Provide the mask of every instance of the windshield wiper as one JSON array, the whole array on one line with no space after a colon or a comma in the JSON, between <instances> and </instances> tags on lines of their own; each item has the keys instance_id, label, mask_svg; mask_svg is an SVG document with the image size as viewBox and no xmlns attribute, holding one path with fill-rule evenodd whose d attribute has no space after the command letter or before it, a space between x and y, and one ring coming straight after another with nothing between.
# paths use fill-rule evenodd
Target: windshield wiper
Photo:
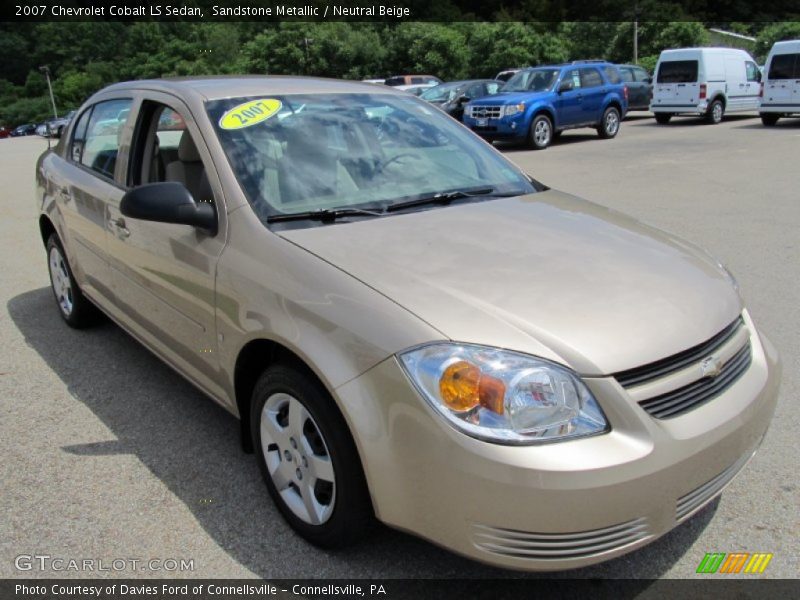
<instances>
[{"instance_id":1,"label":"windshield wiper","mask_svg":"<svg viewBox=\"0 0 800 600\"><path fill-rule=\"evenodd\" d=\"M301 220L316 220L324 222L333 222L340 218L352 216L382 216L385 212L381 210L370 210L358 208L335 208L333 209L320 209L312 211L271 215L266 218L268 223Z\"/></svg>"},{"instance_id":2,"label":"windshield wiper","mask_svg":"<svg viewBox=\"0 0 800 600\"><path fill-rule=\"evenodd\" d=\"M386 212L392 212L418 206L433 204L450 204L453 200L465 198L480 197L495 197L506 196L507 194L498 195L494 193L494 188L490 187L470 190L457 190L446 192L441 192L428 196L411 200L394 203L386 207Z\"/></svg>"}]
</instances>

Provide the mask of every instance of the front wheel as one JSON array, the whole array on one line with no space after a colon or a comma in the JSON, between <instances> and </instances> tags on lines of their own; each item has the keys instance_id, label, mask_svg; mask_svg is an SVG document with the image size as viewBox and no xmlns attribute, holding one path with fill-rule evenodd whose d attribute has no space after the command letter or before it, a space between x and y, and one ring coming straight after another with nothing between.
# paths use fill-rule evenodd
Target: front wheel
<instances>
[{"instance_id":1,"label":"front wheel","mask_svg":"<svg viewBox=\"0 0 800 600\"><path fill-rule=\"evenodd\" d=\"M671 121L672 115L667 113L655 113L655 119L658 124L667 124Z\"/></svg>"},{"instance_id":2,"label":"front wheel","mask_svg":"<svg viewBox=\"0 0 800 600\"><path fill-rule=\"evenodd\" d=\"M95 323L99 314L98 310L82 293L75 279L58 236L53 233L49 238L46 246L51 287L63 319L71 327L81 329L89 326Z\"/></svg>"},{"instance_id":3,"label":"front wheel","mask_svg":"<svg viewBox=\"0 0 800 600\"><path fill-rule=\"evenodd\" d=\"M706 121L711 124L719 124L722 120L724 113L724 108L723 103L719 100L714 100L709 107L706 114Z\"/></svg>"},{"instance_id":4,"label":"front wheel","mask_svg":"<svg viewBox=\"0 0 800 600\"><path fill-rule=\"evenodd\" d=\"M619 131L620 123L620 112L613 106L607 108L604 113L600 124L597 129L600 137L604 139L610 139L615 137Z\"/></svg>"},{"instance_id":5,"label":"front wheel","mask_svg":"<svg viewBox=\"0 0 800 600\"><path fill-rule=\"evenodd\" d=\"M761 119L764 126L773 126L777 123L779 119L779 115L775 114L766 113L761 115Z\"/></svg>"},{"instance_id":6,"label":"front wheel","mask_svg":"<svg viewBox=\"0 0 800 600\"><path fill-rule=\"evenodd\" d=\"M373 513L359 457L345 421L327 392L310 376L289 366L275 364L263 373L256 384L251 401L251 433L258 462L271 497L290 526L305 539L318 546L332 548L349 545L361 539L368 531L373 521Z\"/></svg>"},{"instance_id":7,"label":"front wheel","mask_svg":"<svg viewBox=\"0 0 800 600\"><path fill-rule=\"evenodd\" d=\"M529 139L532 149L539 150L547 148L550 144L553 138L553 124L546 115L542 114L536 116L533 121L530 128Z\"/></svg>"}]
</instances>

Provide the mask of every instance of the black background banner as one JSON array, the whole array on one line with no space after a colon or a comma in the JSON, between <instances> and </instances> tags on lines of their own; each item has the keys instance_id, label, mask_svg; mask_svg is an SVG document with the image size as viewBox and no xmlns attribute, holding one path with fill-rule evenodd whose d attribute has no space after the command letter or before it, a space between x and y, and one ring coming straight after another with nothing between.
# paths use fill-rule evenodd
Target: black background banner
<instances>
[{"instance_id":1,"label":"black background banner","mask_svg":"<svg viewBox=\"0 0 800 600\"><path fill-rule=\"evenodd\" d=\"M767 580L749 576L731 576L722 578L682 580L591 580L531 579L477 580L259 580L117 579L8 579L0 581L0 597L4 600L82 599L115 600L142 598L154 600L207 600L286 599L293 598L355 600L366 598L394 600L455 600L548 599L613 600L676 598L683 600L722 598L751 599L800 598L800 580Z\"/></svg>"},{"instance_id":2,"label":"black background banner","mask_svg":"<svg viewBox=\"0 0 800 600\"><path fill-rule=\"evenodd\" d=\"M715 0L391 0L169 0L161 1L139 0L5 0L0 5L0 21L38 22L47 21L274 21L293 20L312 21L335 20L392 22L400 19L419 21L522 21L533 22L592 21L613 22L638 20L645 22L687 21L722 22L769 22L800 21L800 0ZM332 9L337 7L373 9L371 13L355 11L337 17ZM222 14L219 8L238 9L238 14ZM92 9L89 14L74 15L74 9ZM269 7L270 15L257 14Z\"/></svg>"}]
</instances>

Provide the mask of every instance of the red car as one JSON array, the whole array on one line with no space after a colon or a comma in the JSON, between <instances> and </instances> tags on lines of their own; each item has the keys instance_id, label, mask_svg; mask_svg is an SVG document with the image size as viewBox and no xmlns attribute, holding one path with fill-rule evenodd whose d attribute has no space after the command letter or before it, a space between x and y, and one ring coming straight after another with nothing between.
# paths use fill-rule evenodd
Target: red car
<instances>
[{"instance_id":1,"label":"red car","mask_svg":"<svg viewBox=\"0 0 800 600\"><path fill-rule=\"evenodd\" d=\"M0 126L0 139L4 138L8 138L10 136L10 132L9 129L3 126Z\"/></svg>"}]
</instances>

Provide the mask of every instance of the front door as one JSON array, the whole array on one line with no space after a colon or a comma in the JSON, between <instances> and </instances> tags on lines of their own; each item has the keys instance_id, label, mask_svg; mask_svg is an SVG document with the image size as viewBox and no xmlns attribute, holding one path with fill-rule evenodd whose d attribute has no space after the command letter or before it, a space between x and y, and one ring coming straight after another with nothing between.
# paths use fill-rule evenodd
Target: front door
<instances>
[{"instance_id":1,"label":"front door","mask_svg":"<svg viewBox=\"0 0 800 600\"><path fill-rule=\"evenodd\" d=\"M176 180L186 186L197 202L210 202L215 204L220 222L216 236L192 226L139 220L121 215L118 202L108 208L114 227L109 236L109 255L117 303L129 317L135 329L170 360L213 394L223 396L218 367L215 319L215 283L216 265L225 243L225 214L221 188L208 150L189 110L174 98L153 93L143 100L131 146L128 182L131 187L151 183Z\"/></svg>"}]
</instances>

